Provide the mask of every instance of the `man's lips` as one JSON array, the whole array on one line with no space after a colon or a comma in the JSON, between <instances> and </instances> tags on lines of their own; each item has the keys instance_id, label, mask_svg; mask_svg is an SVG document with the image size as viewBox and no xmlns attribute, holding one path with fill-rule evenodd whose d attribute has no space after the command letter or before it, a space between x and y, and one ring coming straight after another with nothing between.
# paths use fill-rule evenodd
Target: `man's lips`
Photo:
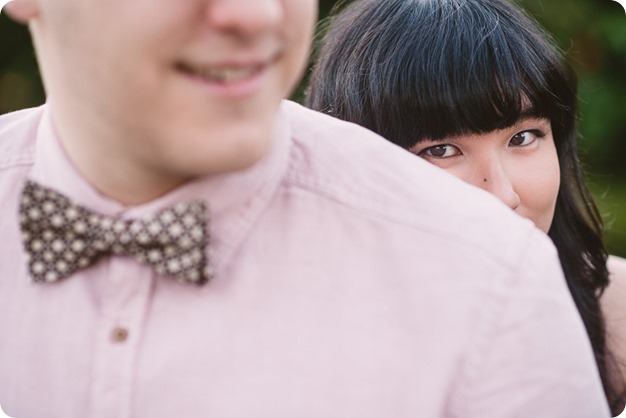
<instances>
[{"instance_id":1,"label":"man's lips","mask_svg":"<svg viewBox=\"0 0 626 418\"><path fill-rule=\"evenodd\" d=\"M249 65L229 65L209 66L185 63L181 62L175 65L177 70L190 76L198 78L209 82L221 84L229 84L248 79L258 74L268 66L268 62L248 64Z\"/></svg>"}]
</instances>

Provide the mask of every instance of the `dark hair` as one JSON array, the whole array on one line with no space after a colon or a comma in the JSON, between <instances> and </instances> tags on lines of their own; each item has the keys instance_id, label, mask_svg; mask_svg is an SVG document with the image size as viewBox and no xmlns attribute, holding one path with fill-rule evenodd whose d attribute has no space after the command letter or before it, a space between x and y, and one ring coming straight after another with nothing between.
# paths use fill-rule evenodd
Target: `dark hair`
<instances>
[{"instance_id":1,"label":"dark hair","mask_svg":"<svg viewBox=\"0 0 626 418\"><path fill-rule=\"evenodd\" d=\"M309 107L364 126L407 150L423 139L436 140L451 136L485 133L512 126L521 117L529 114L550 119L561 169L561 181L554 218L549 233L557 249L567 282L590 339L607 398L613 412L623 409L623 385L606 347L605 326L599 299L608 282L607 255L602 236L602 219L585 183L576 150L577 132L577 83L575 73L547 34L525 13L506 0L363 0L335 10L312 72L305 103Z\"/></svg>"}]
</instances>

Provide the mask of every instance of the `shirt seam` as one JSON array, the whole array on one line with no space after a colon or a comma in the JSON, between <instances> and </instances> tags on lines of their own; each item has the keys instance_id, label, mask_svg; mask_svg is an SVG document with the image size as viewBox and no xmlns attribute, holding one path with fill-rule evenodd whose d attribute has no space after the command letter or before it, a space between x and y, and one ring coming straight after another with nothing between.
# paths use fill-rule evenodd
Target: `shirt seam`
<instances>
[{"instance_id":1,"label":"shirt seam","mask_svg":"<svg viewBox=\"0 0 626 418\"><path fill-rule=\"evenodd\" d=\"M444 236L453 239L455 243L464 247L469 248L473 251L485 253L493 262L512 270L514 266L519 264L519 260L512 264L497 256L497 253L491 248L481 245L479 241L474 241L445 230L433 228L429 225L409 220L404 217L395 215L369 200L363 198L357 194L349 190L345 189L340 192L331 189L310 178L295 174L291 170L285 177L285 184L301 188L322 197L367 216L376 218L414 229L419 229L423 232L439 236ZM529 228L522 238L521 242L527 242L531 229ZM346 196L349 194L353 197L351 198ZM524 244L526 249L529 244Z\"/></svg>"},{"instance_id":2,"label":"shirt seam","mask_svg":"<svg viewBox=\"0 0 626 418\"><path fill-rule=\"evenodd\" d=\"M16 168L32 166L35 163L31 160L33 159L25 158L22 160L18 159L12 160L0 161L0 171L15 169Z\"/></svg>"}]
</instances>

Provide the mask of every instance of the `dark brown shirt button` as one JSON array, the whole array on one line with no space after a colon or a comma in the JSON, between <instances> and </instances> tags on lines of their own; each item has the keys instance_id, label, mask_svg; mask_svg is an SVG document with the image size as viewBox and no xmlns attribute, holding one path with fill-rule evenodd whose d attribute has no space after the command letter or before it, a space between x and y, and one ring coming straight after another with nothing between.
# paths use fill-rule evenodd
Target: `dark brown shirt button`
<instances>
[{"instance_id":1,"label":"dark brown shirt button","mask_svg":"<svg viewBox=\"0 0 626 418\"><path fill-rule=\"evenodd\" d=\"M128 331L126 328L122 327L115 327L112 332L111 337L112 341L117 343L121 343L126 341L128 337Z\"/></svg>"}]
</instances>

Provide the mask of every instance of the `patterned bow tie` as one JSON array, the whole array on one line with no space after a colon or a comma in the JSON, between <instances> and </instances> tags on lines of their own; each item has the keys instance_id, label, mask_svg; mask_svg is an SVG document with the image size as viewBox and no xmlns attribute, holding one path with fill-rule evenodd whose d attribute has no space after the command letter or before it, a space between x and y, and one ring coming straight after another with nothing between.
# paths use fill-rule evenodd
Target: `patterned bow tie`
<instances>
[{"instance_id":1,"label":"patterned bow tie","mask_svg":"<svg viewBox=\"0 0 626 418\"><path fill-rule=\"evenodd\" d=\"M55 282L69 276L78 270L87 267L102 257L110 254L131 256L140 262L150 265L157 273L169 276L181 281L200 285L209 280L212 273L207 263L206 250L207 243L206 208L205 203L198 201L178 204L171 208L165 209L144 220L128 220L100 215L75 204L60 193L27 180L22 194L20 206L20 222L25 250L29 254L28 263L30 272L34 282Z\"/></svg>"}]
</instances>

